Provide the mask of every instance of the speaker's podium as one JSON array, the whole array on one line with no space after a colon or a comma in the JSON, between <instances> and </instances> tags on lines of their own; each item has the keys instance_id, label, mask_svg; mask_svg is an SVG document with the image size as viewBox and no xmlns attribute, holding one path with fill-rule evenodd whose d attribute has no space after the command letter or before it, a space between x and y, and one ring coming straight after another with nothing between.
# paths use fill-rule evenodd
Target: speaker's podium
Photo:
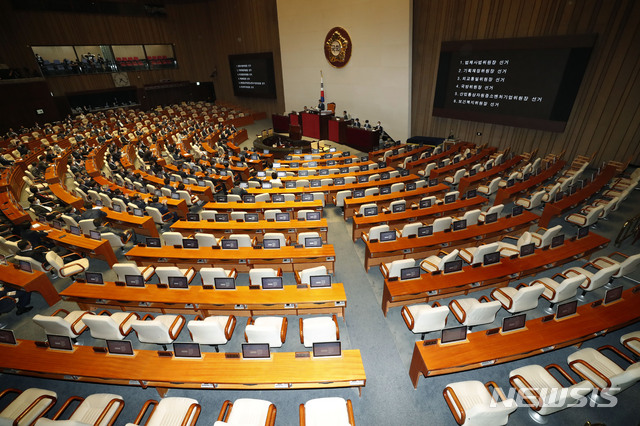
<instances>
[{"instance_id":1,"label":"speaker's podium","mask_svg":"<svg viewBox=\"0 0 640 426\"><path fill-rule=\"evenodd\" d=\"M302 138L302 134L300 125L296 125L290 124L289 127L289 137L294 140L301 140Z\"/></svg>"},{"instance_id":2,"label":"speaker's podium","mask_svg":"<svg viewBox=\"0 0 640 426\"><path fill-rule=\"evenodd\" d=\"M333 114L331 111L326 111L326 110L319 113L315 112L301 112L300 115L302 123L302 134L304 136L316 139L328 139L328 123Z\"/></svg>"}]
</instances>

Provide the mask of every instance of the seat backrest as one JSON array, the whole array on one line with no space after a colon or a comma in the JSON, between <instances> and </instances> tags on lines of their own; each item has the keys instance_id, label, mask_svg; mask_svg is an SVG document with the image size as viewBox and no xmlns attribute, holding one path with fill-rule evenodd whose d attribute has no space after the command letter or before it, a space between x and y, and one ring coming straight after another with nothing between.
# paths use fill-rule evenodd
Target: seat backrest
<instances>
[{"instance_id":1,"label":"seat backrest","mask_svg":"<svg viewBox=\"0 0 640 426\"><path fill-rule=\"evenodd\" d=\"M215 236L211 234L203 233L196 233L194 236L198 242L198 246L201 247L208 247L217 246L217 240Z\"/></svg>"},{"instance_id":2,"label":"seat backrest","mask_svg":"<svg viewBox=\"0 0 640 426\"><path fill-rule=\"evenodd\" d=\"M325 275L327 274L327 270L325 266L316 266L318 267L308 268L300 271L299 274L300 279L301 283L308 284L309 284L309 280L311 276L321 275Z\"/></svg>"},{"instance_id":3,"label":"seat backrest","mask_svg":"<svg viewBox=\"0 0 640 426\"><path fill-rule=\"evenodd\" d=\"M297 211L296 218L299 220L303 219L306 220L306 214L314 212L315 210L306 209L302 209Z\"/></svg>"},{"instance_id":4,"label":"seat backrest","mask_svg":"<svg viewBox=\"0 0 640 426\"><path fill-rule=\"evenodd\" d=\"M465 213L463 217L466 221L467 226L476 225L477 225L479 216L482 213L480 209L473 209L475 210L470 210Z\"/></svg>"},{"instance_id":5,"label":"seat backrest","mask_svg":"<svg viewBox=\"0 0 640 426\"><path fill-rule=\"evenodd\" d=\"M640 264L640 254L635 254L637 255L630 256L623 261L619 266L620 269L614 274L614 277L620 277L625 275L637 269Z\"/></svg>"},{"instance_id":6,"label":"seat backrest","mask_svg":"<svg viewBox=\"0 0 640 426\"><path fill-rule=\"evenodd\" d=\"M389 278L396 277L400 277L402 269L408 268L416 266L416 259L408 258L404 259L395 260L388 264L389 272Z\"/></svg>"},{"instance_id":7,"label":"seat backrest","mask_svg":"<svg viewBox=\"0 0 640 426\"><path fill-rule=\"evenodd\" d=\"M443 329L446 323L446 319L449 313L449 308L446 304L442 306L434 307L430 309L419 309L419 314L414 316L414 323L413 332L423 332Z\"/></svg>"},{"instance_id":8,"label":"seat backrest","mask_svg":"<svg viewBox=\"0 0 640 426\"><path fill-rule=\"evenodd\" d=\"M530 209L534 208L540 205L543 197L546 193L546 191L542 190L537 192L536 192L531 196L530 203L531 206Z\"/></svg>"},{"instance_id":9,"label":"seat backrest","mask_svg":"<svg viewBox=\"0 0 640 426\"><path fill-rule=\"evenodd\" d=\"M135 320L131 322L131 326L136 331L139 341L145 343L151 343L171 341L168 327L162 322L157 319L152 320Z\"/></svg>"},{"instance_id":10,"label":"seat backrest","mask_svg":"<svg viewBox=\"0 0 640 426\"><path fill-rule=\"evenodd\" d=\"M168 284L168 277L183 277L184 275L178 267L172 266L164 266L162 267L157 267L155 270L160 282L164 284Z\"/></svg>"},{"instance_id":11,"label":"seat backrest","mask_svg":"<svg viewBox=\"0 0 640 426\"><path fill-rule=\"evenodd\" d=\"M557 225L553 227L546 230L545 232L541 237L541 241L542 241L539 247L544 247L550 244L552 239L562 231L562 227L561 225Z\"/></svg>"},{"instance_id":12,"label":"seat backrest","mask_svg":"<svg viewBox=\"0 0 640 426\"><path fill-rule=\"evenodd\" d=\"M120 333L119 326L109 315L85 315L83 318L83 322L87 325L93 338L98 339L103 339L118 340L122 338L122 334Z\"/></svg>"},{"instance_id":13,"label":"seat backrest","mask_svg":"<svg viewBox=\"0 0 640 426\"><path fill-rule=\"evenodd\" d=\"M553 201L558 190L560 189L561 185L562 184L558 183L551 188L547 194L548 194L546 199L549 201Z\"/></svg>"},{"instance_id":14,"label":"seat backrest","mask_svg":"<svg viewBox=\"0 0 640 426\"><path fill-rule=\"evenodd\" d=\"M450 217L444 217L440 218L436 218L432 224L433 228L433 232L441 232L445 230L450 228L452 223L452 218Z\"/></svg>"},{"instance_id":15,"label":"seat backrest","mask_svg":"<svg viewBox=\"0 0 640 426\"><path fill-rule=\"evenodd\" d=\"M282 211L279 209L267 209L269 210L265 210L264 214L265 220L275 220L276 216L277 213L281 213Z\"/></svg>"},{"instance_id":16,"label":"seat backrest","mask_svg":"<svg viewBox=\"0 0 640 426\"><path fill-rule=\"evenodd\" d=\"M369 241L374 240L379 240L380 236L380 233L383 232L389 231L389 225L383 224L385 225L381 225L375 226L370 229L368 237Z\"/></svg>"},{"instance_id":17,"label":"seat backrest","mask_svg":"<svg viewBox=\"0 0 640 426\"><path fill-rule=\"evenodd\" d=\"M466 315L465 324L469 326L489 323L493 322L498 311L501 307L501 305L499 301L494 300L489 302L484 303L480 303L474 304L472 309L466 311Z\"/></svg>"},{"instance_id":18,"label":"seat backrest","mask_svg":"<svg viewBox=\"0 0 640 426\"><path fill-rule=\"evenodd\" d=\"M117 280L123 282L125 281L125 275L140 275L140 272L138 268L135 263L115 263L112 268L114 272L115 272L117 276Z\"/></svg>"},{"instance_id":19,"label":"seat backrest","mask_svg":"<svg viewBox=\"0 0 640 426\"><path fill-rule=\"evenodd\" d=\"M182 246L182 242L183 236L180 232L175 232L171 231L173 232L166 232L162 233L162 237L164 241L164 245L168 246L172 246L177 245Z\"/></svg>"},{"instance_id":20,"label":"seat backrest","mask_svg":"<svg viewBox=\"0 0 640 426\"><path fill-rule=\"evenodd\" d=\"M201 221L202 220L207 220L212 219L210 220L215 220L215 214L217 214L217 211L215 210L204 210L200 212Z\"/></svg>"},{"instance_id":21,"label":"seat backrest","mask_svg":"<svg viewBox=\"0 0 640 426\"><path fill-rule=\"evenodd\" d=\"M269 193L262 193L260 194L256 194L255 197L255 201L258 202L268 202L272 199L271 198Z\"/></svg>"},{"instance_id":22,"label":"seat backrest","mask_svg":"<svg viewBox=\"0 0 640 426\"><path fill-rule=\"evenodd\" d=\"M158 209L154 207L147 206L145 209L147 213L151 216L155 224L164 224L164 222L162 218L162 215Z\"/></svg>"},{"instance_id":23,"label":"seat backrest","mask_svg":"<svg viewBox=\"0 0 640 426\"><path fill-rule=\"evenodd\" d=\"M107 232L105 233L101 233L101 237L107 240L113 249L119 248L124 246L124 244L119 236L111 232Z\"/></svg>"},{"instance_id":24,"label":"seat backrest","mask_svg":"<svg viewBox=\"0 0 640 426\"><path fill-rule=\"evenodd\" d=\"M61 217L62 219L68 227L73 226L78 226L78 223L72 217L63 214Z\"/></svg>"},{"instance_id":25,"label":"seat backrest","mask_svg":"<svg viewBox=\"0 0 640 426\"><path fill-rule=\"evenodd\" d=\"M598 221L600 215L603 211L605 207L606 206L599 206L589 211L585 218L585 225L583 226L589 226L593 224Z\"/></svg>"},{"instance_id":26,"label":"seat backrest","mask_svg":"<svg viewBox=\"0 0 640 426\"><path fill-rule=\"evenodd\" d=\"M459 183L462 177L465 175L466 171L464 168L463 168L456 171L453 177L453 183L454 185Z\"/></svg>"},{"instance_id":27,"label":"seat backrest","mask_svg":"<svg viewBox=\"0 0 640 426\"><path fill-rule=\"evenodd\" d=\"M572 277L564 279L560 284L555 290L555 296L553 299L554 302L558 302L566 300L576 295L578 287L584 282L584 276L577 275Z\"/></svg>"},{"instance_id":28,"label":"seat backrest","mask_svg":"<svg viewBox=\"0 0 640 426\"><path fill-rule=\"evenodd\" d=\"M364 214L365 209L372 207L377 207L377 204L375 203L366 203L368 204L363 204L359 207L358 212L360 214Z\"/></svg>"},{"instance_id":29,"label":"seat backrest","mask_svg":"<svg viewBox=\"0 0 640 426\"><path fill-rule=\"evenodd\" d=\"M51 407L55 404L57 396L56 392L48 390L36 388L29 388L20 393L0 414L0 420L3 424L12 425L15 420L24 413L18 425L31 425L43 414ZM30 410L26 411L33 403L34 405ZM43 396L47 396L50 398L45 398L39 399Z\"/></svg>"},{"instance_id":30,"label":"seat backrest","mask_svg":"<svg viewBox=\"0 0 640 426\"><path fill-rule=\"evenodd\" d=\"M261 285L261 279L264 277L277 277L277 271L272 268L252 268L249 272L250 283L253 285Z\"/></svg>"},{"instance_id":31,"label":"seat backrest","mask_svg":"<svg viewBox=\"0 0 640 426\"><path fill-rule=\"evenodd\" d=\"M619 265L613 265L606 267L599 270L591 277L588 287L584 287L585 290L591 291L599 288L607 284L613 275L619 271Z\"/></svg>"},{"instance_id":32,"label":"seat backrest","mask_svg":"<svg viewBox=\"0 0 640 426\"><path fill-rule=\"evenodd\" d=\"M199 272L202 280L202 284L207 285L214 285L214 278L227 278L228 276L224 269L219 267L211 268L210 266L205 268L201 268Z\"/></svg>"},{"instance_id":33,"label":"seat backrest","mask_svg":"<svg viewBox=\"0 0 640 426\"><path fill-rule=\"evenodd\" d=\"M283 233L279 233L269 232L270 233L266 233L263 235L263 239L278 239L280 243L280 247L282 247L286 246L286 239Z\"/></svg>"},{"instance_id":34,"label":"seat backrest","mask_svg":"<svg viewBox=\"0 0 640 426\"><path fill-rule=\"evenodd\" d=\"M192 205L191 197L189 193L185 190L178 190L177 192L179 195L181 199L185 200L185 201L188 206Z\"/></svg>"},{"instance_id":35,"label":"seat backrest","mask_svg":"<svg viewBox=\"0 0 640 426\"><path fill-rule=\"evenodd\" d=\"M515 313L532 309L536 308L538 304L538 300L540 296L544 291L546 287L541 284L534 284L534 285L523 287L519 290L513 298L513 303L510 312Z\"/></svg>"},{"instance_id":36,"label":"seat backrest","mask_svg":"<svg viewBox=\"0 0 640 426\"><path fill-rule=\"evenodd\" d=\"M459 191L451 191L447 193L446 192L445 197L452 195L456 196L455 197L455 200L458 200L459 198Z\"/></svg>"},{"instance_id":37,"label":"seat backrest","mask_svg":"<svg viewBox=\"0 0 640 426\"><path fill-rule=\"evenodd\" d=\"M499 243L491 243L489 244L485 244L478 247L475 252L471 263L482 263L485 255L493 252L497 252L499 248Z\"/></svg>"},{"instance_id":38,"label":"seat backrest","mask_svg":"<svg viewBox=\"0 0 640 426\"><path fill-rule=\"evenodd\" d=\"M408 237L411 235L417 235L419 227L425 226L420 222L412 222L414 223L409 223L404 225L401 232L401 236L404 237Z\"/></svg>"},{"instance_id":39,"label":"seat backrest","mask_svg":"<svg viewBox=\"0 0 640 426\"><path fill-rule=\"evenodd\" d=\"M365 191L365 196L369 196L376 195L379 193L379 189L376 187L372 187L374 188L366 188Z\"/></svg>"},{"instance_id":40,"label":"seat backrest","mask_svg":"<svg viewBox=\"0 0 640 426\"><path fill-rule=\"evenodd\" d=\"M68 322L63 318L59 316L51 316L45 315L37 314L33 317L33 321L38 325L44 329L46 334L61 335L75 337L75 333L72 332L71 327L71 323Z\"/></svg>"},{"instance_id":41,"label":"seat backrest","mask_svg":"<svg viewBox=\"0 0 640 426\"><path fill-rule=\"evenodd\" d=\"M458 255L459 251L458 249L454 249L448 254L442 257L438 266L439 269L442 270L444 269L444 265L448 262L455 260Z\"/></svg>"},{"instance_id":42,"label":"seat backrest","mask_svg":"<svg viewBox=\"0 0 640 426\"><path fill-rule=\"evenodd\" d=\"M391 192L399 192L403 190L404 188L404 183L400 182L396 182L391 185Z\"/></svg>"},{"instance_id":43,"label":"seat backrest","mask_svg":"<svg viewBox=\"0 0 640 426\"><path fill-rule=\"evenodd\" d=\"M319 233L317 232L302 232L298 234L297 244L304 245L305 243L305 239L311 237L320 237Z\"/></svg>"},{"instance_id":44,"label":"seat backrest","mask_svg":"<svg viewBox=\"0 0 640 426\"><path fill-rule=\"evenodd\" d=\"M251 241L251 237L247 234L232 234L227 238L232 239L239 241L238 242L238 247L250 247L252 246Z\"/></svg>"},{"instance_id":45,"label":"seat backrest","mask_svg":"<svg viewBox=\"0 0 640 426\"><path fill-rule=\"evenodd\" d=\"M62 258L56 253L52 251L50 251L46 253L46 260L57 272L64 266L64 262Z\"/></svg>"},{"instance_id":46,"label":"seat backrest","mask_svg":"<svg viewBox=\"0 0 640 426\"><path fill-rule=\"evenodd\" d=\"M223 344L227 342L225 334L225 325L222 324L222 321L218 321L218 317L208 317L204 320L199 321L197 320L192 320L187 323L187 327L192 336L192 341L203 344Z\"/></svg>"}]
</instances>

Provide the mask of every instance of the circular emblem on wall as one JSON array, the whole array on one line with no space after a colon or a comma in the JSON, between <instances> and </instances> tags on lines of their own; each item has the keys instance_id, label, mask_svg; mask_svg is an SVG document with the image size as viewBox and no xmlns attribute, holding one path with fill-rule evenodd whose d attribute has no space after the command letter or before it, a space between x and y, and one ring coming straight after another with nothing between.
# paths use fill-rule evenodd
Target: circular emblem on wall
<instances>
[{"instance_id":1,"label":"circular emblem on wall","mask_svg":"<svg viewBox=\"0 0 640 426\"><path fill-rule=\"evenodd\" d=\"M325 39L324 48L325 57L332 66L339 68L344 67L348 62L351 56L352 50L352 42L346 30L340 27L333 27L328 33Z\"/></svg>"}]
</instances>

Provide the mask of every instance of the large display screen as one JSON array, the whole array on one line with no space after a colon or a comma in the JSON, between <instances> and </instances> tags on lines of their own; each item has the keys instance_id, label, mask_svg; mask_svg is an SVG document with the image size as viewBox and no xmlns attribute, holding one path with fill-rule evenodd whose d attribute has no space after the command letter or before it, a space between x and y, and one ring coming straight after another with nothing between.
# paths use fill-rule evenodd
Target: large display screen
<instances>
[{"instance_id":1,"label":"large display screen","mask_svg":"<svg viewBox=\"0 0 640 426\"><path fill-rule=\"evenodd\" d=\"M479 40L447 42L442 42L434 102L433 115L443 117L562 132L569 117L596 40L596 34L575 36Z\"/></svg>"},{"instance_id":2,"label":"large display screen","mask_svg":"<svg viewBox=\"0 0 640 426\"><path fill-rule=\"evenodd\" d=\"M232 82L235 96L246 97L276 98L276 93L273 56L272 52L236 55L229 55L229 60Z\"/></svg>"}]
</instances>

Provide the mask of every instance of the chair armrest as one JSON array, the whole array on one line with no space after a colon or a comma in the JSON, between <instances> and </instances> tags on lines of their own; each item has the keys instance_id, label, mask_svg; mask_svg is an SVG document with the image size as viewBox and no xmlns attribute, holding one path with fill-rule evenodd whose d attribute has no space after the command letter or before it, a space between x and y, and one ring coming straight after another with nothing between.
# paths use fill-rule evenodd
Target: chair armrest
<instances>
[{"instance_id":1,"label":"chair armrest","mask_svg":"<svg viewBox=\"0 0 640 426\"><path fill-rule=\"evenodd\" d=\"M50 316L55 316L59 314L61 312L68 316L69 312L69 311L65 309L61 308L57 310Z\"/></svg>"},{"instance_id":2,"label":"chair armrest","mask_svg":"<svg viewBox=\"0 0 640 426\"><path fill-rule=\"evenodd\" d=\"M299 318L299 325L300 343L303 344L304 344L303 329L303 319L301 318Z\"/></svg>"},{"instance_id":3,"label":"chair armrest","mask_svg":"<svg viewBox=\"0 0 640 426\"><path fill-rule=\"evenodd\" d=\"M384 279L385 279L389 278L389 274L390 272L388 268L385 263L380 263L380 270L382 274Z\"/></svg>"},{"instance_id":4,"label":"chair armrest","mask_svg":"<svg viewBox=\"0 0 640 426\"><path fill-rule=\"evenodd\" d=\"M59 270L59 274L65 277L67 276L62 272L66 269L70 269L68 268L79 266L81 269L80 273L85 271L85 269L82 265L74 263L63 266Z\"/></svg>"},{"instance_id":5,"label":"chair armrest","mask_svg":"<svg viewBox=\"0 0 640 426\"><path fill-rule=\"evenodd\" d=\"M608 257L610 258L616 255L617 255L625 259L629 257L630 256L621 252L616 251L616 252L611 253Z\"/></svg>"},{"instance_id":6,"label":"chair armrest","mask_svg":"<svg viewBox=\"0 0 640 426\"><path fill-rule=\"evenodd\" d=\"M150 268L152 269L152 273L149 277L149 279L151 279L155 272L155 267L152 265L148 265L142 272L143 277Z\"/></svg>"},{"instance_id":7,"label":"chair armrest","mask_svg":"<svg viewBox=\"0 0 640 426\"><path fill-rule=\"evenodd\" d=\"M134 424L139 425L143 418L149 406L153 406L151 411L150 414L150 418L153 413L158 403L157 401L153 400L147 400L141 409L138 415L134 421Z\"/></svg>"},{"instance_id":8,"label":"chair armrest","mask_svg":"<svg viewBox=\"0 0 640 426\"><path fill-rule=\"evenodd\" d=\"M557 278L558 276L564 278L562 279L567 279L568 277L563 273L557 273L553 275L552 278L553 279L555 280L556 276Z\"/></svg>"},{"instance_id":9,"label":"chair armrest","mask_svg":"<svg viewBox=\"0 0 640 426\"><path fill-rule=\"evenodd\" d=\"M235 329L236 323L236 319L234 315L230 315L226 325L225 328L225 336L227 340L230 340L232 336Z\"/></svg>"},{"instance_id":10,"label":"chair armrest","mask_svg":"<svg viewBox=\"0 0 640 426\"><path fill-rule=\"evenodd\" d=\"M332 319L336 327L336 339L338 340L340 339L340 335L339 328L336 315L334 313L332 316Z\"/></svg>"},{"instance_id":11,"label":"chair armrest","mask_svg":"<svg viewBox=\"0 0 640 426\"><path fill-rule=\"evenodd\" d=\"M556 290L552 287L545 283L539 280L535 280L529 285L533 285L537 283L541 284L547 289L551 292L551 296L549 297L544 294L544 291L541 296L550 301L551 300L556 296Z\"/></svg>"},{"instance_id":12,"label":"chair armrest","mask_svg":"<svg viewBox=\"0 0 640 426\"><path fill-rule=\"evenodd\" d=\"M573 369L579 376L586 380L589 380L597 389L598 386L582 374L576 369L573 366L577 364L583 365L585 367L590 370L595 374L603 381L606 383L606 388L611 387L611 383L609 379L602 373L586 361L581 359L579 359L569 362L569 367Z\"/></svg>"},{"instance_id":13,"label":"chair armrest","mask_svg":"<svg viewBox=\"0 0 640 426\"><path fill-rule=\"evenodd\" d=\"M182 315L178 315L173 322L169 328L169 334L170 338L175 340L177 338L185 324L185 317ZM174 328L179 322L180 324L176 333L175 334L172 332Z\"/></svg>"},{"instance_id":14,"label":"chair armrest","mask_svg":"<svg viewBox=\"0 0 640 426\"><path fill-rule=\"evenodd\" d=\"M87 328L86 324L81 330L76 331L76 325L80 322L81 322L83 317L87 315L94 315L93 313L89 312L85 312L79 316L71 325L71 329L74 333L78 335L85 331Z\"/></svg>"},{"instance_id":15,"label":"chair armrest","mask_svg":"<svg viewBox=\"0 0 640 426\"><path fill-rule=\"evenodd\" d=\"M253 247L255 246L257 242L257 238L256 237L252 237L254 238L251 238L251 246Z\"/></svg>"},{"instance_id":16,"label":"chair armrest","mask_svg":"<svg viewBox=\"0 0 640 426\"><path fill-rule=\"evenodd\" d=\"M466 313L462 308L456 298L449 303L450 309L450 310L453 314L458 322L462 324L463 323L465 322L466 318ZM455 306L461 313L462 311L462 316L460 317L457 311L453 309L452 310L451 306Z\"/></svg>"},{"instance_id":17,"label":"chair armrest","mask_svg":"<svg viewBox=\"0 0 640 426\"><path fill-rule=\"evenodd\" d=\"M492 395L492 400L493 398L494 393L491 392L490 388L491 386L494 390L496 394L497 393L501 400L504 401L507 399L500 387L494 382L490 381L485 384L485 387L490 394Z\"/></svg>"},{"instance_id":18,"label":"chair armrest","mask_svg":"<svg viewBox=\"0 0 640 426\"><path fill-rule=\"evenodd\" d=\"M466 418L466 414L464 408L458 398L454 391L448 385L443 391L443 396L449 408L457 423L461 425L465 422Z\"/></svg>"},{"instance_id":19,"label":"chair armrest","mask_svg":"<svg viewBox=\"0 0 640 426\"><path fill-rule=\"evenodd\" d=\"M494 295L494 293L499 293L505 298L509 301L509 304L505 306L500 300L501 305L502 303L503 308L508 310L509 309L513 306L513 299L505 293L499 288L496 289L491 292L491 296L494 300L498 300Z\"/></svg>"},{"instance_id":20,"label":"chair armrest","mask_svg":"<svg viewBox=\"0 0 640 426\"><path fill-rule=\"evenodd\" d=\"M154 318L155 317L151 314L146 314L140 319L143 321L145 321L150 318L152 321Z\"/></svg>"},{"instance_id":21,"label":"chair armrest","mask_svg":"<svg viewBox=\"0 0 640 426\"><path fill-rule=\"evenodd\" d=\"M217 421L224 421L228 418L228 414L233 406L233 404L229 401L231 400L226 400L221 408Z\"/></svg>"},{"instance_id":22,"label":"chair armrest","mask_svg":"<svg viewBox=\"0 0 640 426\"><path fill-rule=\"evenodd\" d=\"M491 302L491 300L485 295L481 296L478 300L480 302Z\"/></svg>"},{"instance_id":23,"label":"chair armrest","mask_svg":"<svg viewBox=\"0 0 640 426\"><path fill-rule=\"evenodd\" d=\"M72 396L66 400L60 409L56 412L52 418L52 420L58 420L71 403L75 401L80 401L80 402L84 401L84 398L79 396ZM71 416L76 411L77 407L71 412Z\"/></svg>"},{"instance_id":24,"label":"chair armrest","mask_svg":"<svg viewBox=\"0 0 640 426\"><path fill-rule=\"evenodd\" d=\"M279 276L279 277L283 276L283 273L282 268L278 268L277 272L277 276Z\"/></svg>"},{"instance_id":25,"label":"chair armrest","mask_svg":"<svg viewBox=\"0 0 640 426\"><path fill-rule=\"evenodd\" d=\"M286 317L283 317L283 319L280 334L281 342L284 343L286 339L287 330L288 320Z\"/></svg>"},{"instance_id":26,"label":"chair armrest","mask_svg":"<svg viewBox=\"0 0 640 426\"><path fill-rule=\"evenodd\" d=\"M296 282L299 284L303 283L301 282L301 278L298 272L296 271L294 271L295 277Z\"/></svg>"},{"instance_id":27,"label":"chair armrest","mask_svg":"<svg viewBox=\"0 0 640 426\"><path fill-rule=\"evenodd\" d=\"M613 346L609 345L605 345L598 348L598 351L602 353L605 350L609 350L620 357L626 361L630 364L634 364L634 360L633 360L629 357Z\"/></svg>"},{"instance_id":28,"label":"chair armrest","mask_svg":"<svg viewBox=\"0 0 640 426\"><path fill-rule=\"evenodd\" d=\"M347 399L346 403L348 414L350 425L355 426L355 421L353 411L352 403L350 399Z\"/></svg>"},{"instance_id":29,"label":"chair armrest","mask_svg":"<svg viewBox=\"0 0 640 426\"><path fill-rule=\"evenodd\" d=\"M414 324L415 326L415 321L410 311L409 310L406 305L404 305L401 310L401 314L409 330L413 330Z\"/></svg>"},{"instance_id":30,"label":"chair armrest","mask_svg":"<svg viewBox=\"0 0 640 426\"><path fill-rule=\"evenodd\" d=\"M193 274L191 278L188 282L189 284L194 279L197 273L197 272L194 267L189 267L186 272L185 277L187 277L189 275L190 271L193 271Z\"/></svg>"},{"instance_id":31,"label":"chair armrest","mask_svg":"<svg viewBox=\"0 0 640 426\"><path fill-rule=\"evenodd\" d=\"M267 420L266 418L265 426L274 426L277 410L274 404L270 404L269 408L268 409Z\"/></svg>"},{"instance_id":32,"label":"chair armrest","mask_svg":"<svg viewBox=\"0 0 640 426\"><path fill-rule=\"evenodd\" d=\"M36 407L38 404L44 400L50 400L51 402L49 406L43 411L42 415L46 414L47 411L54 406L57 401L56 397L49 395L41 395L26 408L22 412L19 416L15 419L13 424L17 425L20 424L24 417L28 415L29 411ZM12 390L17 391L16 389ZM20 393L22 391L18 391ZM11 390L13 389L8 389Z\"/></svg>"},{"instance_id":33,"label":"chair armrest","mask_svg":"<svg viewBox=\"0 0 640 426\"><path fill-rule=\"evenodd\" d=\"M573 385L575 385L576 381L563 369L557 364L553 363L555 364L550 364L543 368L545 368L551 375L551 370L556 370Z\"/></svg>"},{"instance_id":34,"label":"chair armrest","mask_svg":"<svg viewBox=\"0 0 640 426\"><path fill-rule=\"evenodd\" d=\"M161 216L163 221L163 222L167 220L167 218L169 218L172 214L172 212L168 212L166 213Z\"/></svg>"},{"instance_id":35,"label":"chair armrest","mask_svg":"<svg viewBox=\"0 0 640 426\"><path fill-rule=\"evenodd\" d=\"M132 312L120 323L119 327L119 331L123 336L127 336L133 329L130 325L128 331L125 331L124 328L127 324L135 318L136 320L139 319L139 315L136 313Z\"/></svg>"},{"instance_id":36,"label":"chair armrest","mask_svg":"<svg viewBox=\"0 0 640 426\"><path fill-rule=\"evenodd\" d=\"M522 287L527 287L529 286L525 283L521 283L517 285L516 288L517 289L524 288Z\"/></svg>"},{"instance_id":37,"label":"chair armrest","mask_svg":"<svg viewBox=\"0 0 640 426\"><path fill-rule=\"evenodd\" d=\"M543 401L537 389L532 386L525 378L520 375L515 375L511 377L510 376L509 381L512 387L515 388L519 395L526 400L532 410L536 411L540 409L543 405ZM526 394L526 392L521 390L521 387L516 384L516 379L520 381L524 384L524 389L529 392L532 393L536 400L535 402L531 400L531 397Z\"/></svg>"}]
</instances>

